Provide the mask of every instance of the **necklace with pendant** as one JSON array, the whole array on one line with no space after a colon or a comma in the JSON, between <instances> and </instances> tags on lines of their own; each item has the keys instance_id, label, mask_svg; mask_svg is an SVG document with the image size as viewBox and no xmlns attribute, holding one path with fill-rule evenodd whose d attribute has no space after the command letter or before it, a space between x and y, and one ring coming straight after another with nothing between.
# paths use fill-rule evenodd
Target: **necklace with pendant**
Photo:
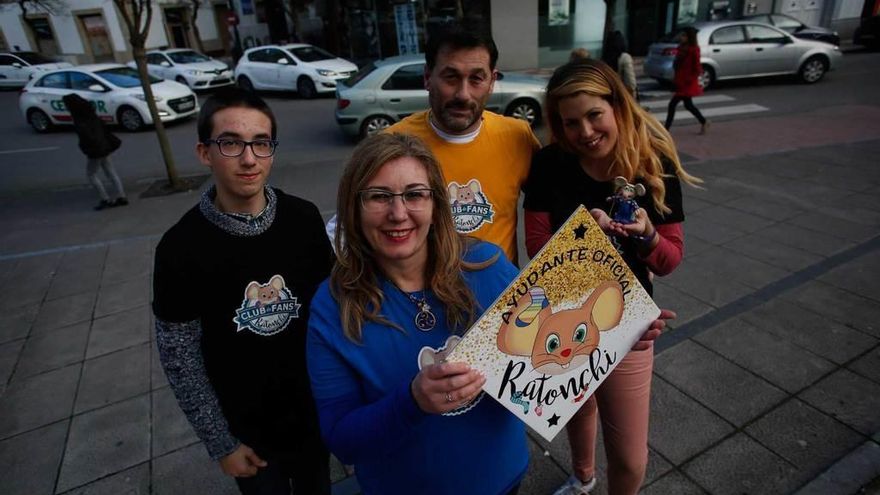
<instances>
[{"instance_id":1,"label":"necklace with pendant","mask_svg":"<svg viewBox=\"0 0 880 495\"><path fill-rule=\"evenodd\" d=\"M422 292L422 296L419 298L410 293L404 291L395 285L395 287L408 298L411 302L415 304L418 309L418 311L414 319L415 326L420 330L426 332L432 330L436 323L436 317L431 310L431 308L427 301L426 295L424 289Z\"/></svg>"}]
</instances>

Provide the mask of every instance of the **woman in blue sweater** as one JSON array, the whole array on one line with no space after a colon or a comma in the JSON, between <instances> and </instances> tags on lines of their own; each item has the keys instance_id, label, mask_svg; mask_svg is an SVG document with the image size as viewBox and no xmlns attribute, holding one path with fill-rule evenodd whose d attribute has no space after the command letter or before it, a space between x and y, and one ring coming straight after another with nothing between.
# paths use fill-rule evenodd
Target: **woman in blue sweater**
<instances>
[{"instance_id":1,"label":"woman in blue sweater","mask_svg":"<svg viewBox=\"0 0 880 495\"><path fill-rule=\"evenodd\" d=\"M486 379L463 364L440 363L444 351L503 290L518 272L495 245L467 241L455 232L445 185L435 158L417 138L396 134L384 134L364 140L355 150L341 180L338 197L337 266L312 300L307 343L308 367L324 439L332 452L344 463L353 464L363 494L505 494L514 492L527 468L528 456L523 424L489 397L483 398L480 388Z\"/></svg>"}]
</instances>

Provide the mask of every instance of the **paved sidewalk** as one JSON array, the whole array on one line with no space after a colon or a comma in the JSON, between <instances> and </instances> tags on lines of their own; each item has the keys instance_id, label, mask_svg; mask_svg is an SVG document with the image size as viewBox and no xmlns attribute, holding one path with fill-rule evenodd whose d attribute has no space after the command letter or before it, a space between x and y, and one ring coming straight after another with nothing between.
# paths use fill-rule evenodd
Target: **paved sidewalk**
<instances>
[{"instance_id":1,"label":"paved sidewalk","mask_svg":"<svg viewBox=\"0 0 880 495\"><path fill-rule=\"evenodd\" d=\"M792 150L767 144L756 155L731 157L730 141L746 148L756 128L768 132L778 121L753 120L715 123L709 136L695 137L696 125L672 128L691 172L706 180L706 190L685 189L687 248L684 263L673 275L659 279L655 290L659 305L679 311L672 329L658 340L652 402L649 469L643 493L780 494L854 494L880 476L880 207L880 131L825 139L822 146ZM1 494L234 494L237 489L208 458L179 411L157 361L149 306L152 254L160 234L197 200L197 192L149 199L132 198L131 206L93 213L93 191L83 188L0 199L5 214L0 222L0 307L7 316L0 330L0 484ZM563 434L549 445L532 435L532 464L520 494L547 495L566 478L569 468L569 448ZM332 210L335 184L316 184L309 167L276 167L274 184L316 201L324 212ZM357 493L356 482L334 465L336 494ZM812 142L811 129L799 129L802 146ZM341 170L339 162L314 165ZM598 494L607 491L601 473ZM814 131L828 135L830 125Z\"/></svg>"}]
</instances>

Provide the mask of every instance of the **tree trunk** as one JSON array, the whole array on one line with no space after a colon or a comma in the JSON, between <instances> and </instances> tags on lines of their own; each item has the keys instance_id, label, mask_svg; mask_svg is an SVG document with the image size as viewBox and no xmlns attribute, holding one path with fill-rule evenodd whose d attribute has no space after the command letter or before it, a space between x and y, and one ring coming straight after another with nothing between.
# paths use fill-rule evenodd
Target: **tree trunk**
<instances>
[{"instance_id":1,"label":"tree trunk","mask_svg":"<svg viewBox=\"0 0 880 495\"><path fill-rule=\"evenodd\" d=\"M171 149L163 123L160 119L151 86L146 64L145 54L145 50L143 46L133 46L133 52L134 58L141 81L141 83L159 143L165 165L169 183L172 189L179 190L182 186L179 179Z\"/></svg>"},{"instance_id":2,"label":"tree trunk","mask_svg":"<svg viewBox=\"0 0 880 495\"><path fill-rule=\"evenodd\" d=\"M199 2L193 2L192 9L192 13L190 23L195 39L197 49L200 53L204 53L204 46L201 37L199 29L197 23L198 12L200 7Z\"/></svg>"}]
</instances>

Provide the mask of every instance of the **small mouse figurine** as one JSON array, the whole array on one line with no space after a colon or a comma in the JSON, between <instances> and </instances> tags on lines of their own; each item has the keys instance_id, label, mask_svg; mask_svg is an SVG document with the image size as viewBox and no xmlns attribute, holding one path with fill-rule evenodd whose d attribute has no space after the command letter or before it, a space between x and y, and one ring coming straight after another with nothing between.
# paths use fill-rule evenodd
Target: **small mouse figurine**
<instances>
[{"instance_id":1,"label":"small mouse figurine","mask_svg":"<svg viewBox=\"0 0 880 495\"><path fill-rule=\"evenodd\" d=\"M619 223L624 224L634 223L636 219L636 212L639 206L635 199L636 196L643 196L646 192L645 187L641 184L631 184L623 177L619 176L614 179L613 183L616 191L615 195L606 199L613 202L611 209L612 220Z\"/></svg>"}]
</instances>

